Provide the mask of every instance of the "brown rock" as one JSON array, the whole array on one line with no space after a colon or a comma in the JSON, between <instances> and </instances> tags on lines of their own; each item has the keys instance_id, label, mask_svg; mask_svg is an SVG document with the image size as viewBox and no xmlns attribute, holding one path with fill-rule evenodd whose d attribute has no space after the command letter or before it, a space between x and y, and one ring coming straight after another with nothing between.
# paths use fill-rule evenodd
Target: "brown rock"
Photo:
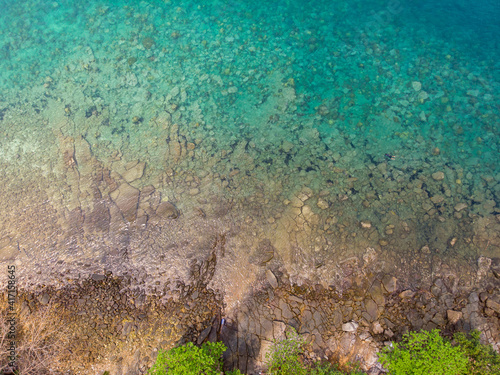
<instances>
[{"instance_id":1,"label":"brown rock","mask_svg":"<svg viewBox=\"0 0 500 375\"><path fill-rule=\"evenodd\" d=\"M462 317L463 313L461 312L456 311L452 310L447 310L447 315L448 321L452 324L456 324Z\"/></svg>"},{"instance_id":2,"label":"brown rock","mask_svg":"<svg viewBox=\"0 0 500 375\"><path fill-rule=\"evenodd\" d=\"M372 321L377 319L379 314L378 313L378 309L377 304L371 299L367 299L369 300L365 300L365 308L368 313L370 316Z\"/></svg>"},{"instance_id":3,"label":"brown rock","mask_svg":"<svg viewBox=\"0 0 500 375\"><path fill-rule=\"evenodd\" d=\"M110 213L105 201L101 200L96 200L94 203L94 207L92 211L85 216L85 224L89 230L94 231L98 231L107 232L109 229L109 225L111 217Z\"/></svg>"},{"instance_id":4,"label":"brown rock","mask_svg":"<svg viewBox=\"0 0 500 375\"><path fill-rule=\"evenodd\" d=\"M496 257L494 258L492 258L491 267L492 268L490 268L496 278L500 278L500 258Z\"/></svg>"},{"instance_id":5,"label":"brown rock","mask_svg":"<svg viewBox=\"0 0 500 375\"><path fill-rule=\"evenodd\" d=\"M413 298L415 294L416 293L411 290L406 290L402 292L399 295L400 298L403 299L409 298Z\"/></svg>"},{"instance_id":6,"label":"brown rock","mask_svg":"<svg viewBox=\"0 0 500 375\"><path fill-rule=\"evenodd\" d=\"M494 301L490 298L488 300L487 298L486 305L487 307L495 311L495 312L500 314L500 304Z\"/></svg>"},{"instance_id":7,"label":"brown rock","mask_svg":"<svg viewBox=\"0 0 500 375\"><path fill-rule=\"evenodd\" d=\"M370 287L369 293L374 302L379 306L383 307L385 305L385 301L384 292L380 283L374 283L371 288Z\"/></svg>"},{"instance_id":8,"label":"brown rock","mask_svg":"<svg viewBox=\"0 0 500 375\"><path fill-rule=\"evenodd\" d=\"M152 194L155 190L154 186L150 185L149 185L142 188L141 193L142 197L148 196Z\"/></svg>"},{"instance_id":9,"label":"brown rock","mask_svg":"<svg viewBox=\"0 0 500 375\"><path fill-rule=\"evenodd\" d=\"M387 292L392 293L396 291L397 287L397 278L393 276L387 275L385 275L382 280L383 287L384 287Z\"/></svg>"},{"instance_id":10,"label":"brown rock","mask_svg":"<svg viewBox=\"0 0 500 375\"><path fill-rule=\"evenodd\" d=\"M250 263L257 264L263 266L273 258L275 250L271 243L270 239L265 239L259 243L259 245L257 249L250 258Z\"/></svg>"},{"instance_id":11,"label":"brown rock","mask_svg":"<svg viewBox=\"0 0 500 375\"><path fill-rule=\"evenodd\" d=\"M122 183L117 190L110 193L110 197L120 210L127 221L131 222L135 220L138 204L139 199L140 191L127 183Z\"/></svg>"},{"instance_id":12,"label":"brown rock","mask_svg":"<svg viewBox=\"0 0 500 375\"><path fill-rule=\"evenodd\" d=\"M126 170L127 171L123 174L123 178L129 183L141 178L143 175L145 167L145 162L141 162L136 164L132 167Z\"/></svg>"},{"instance_id":13,"label":"brown rock","mask_svg":"<svg viewBox=\"0 0 500 375\"><path fill-rule=\"evenodd\" d=\"M324 210L329 208L329 206L328 202L320 198L319 197L317 204L317 205L320 209Z\"/></svg>"},{"instance_id":14,"label":"brown rock","mask_svg":"<svg viewBox=\"0 0 500 375\"><path fill-rule=\"evenodd\" d=\"M172 203L168 202L161 202L158 206L156 210L156 214L161 218L174 219L178 218L179 214L179 212L175 206Z\"/></svg>"}]
</instances>

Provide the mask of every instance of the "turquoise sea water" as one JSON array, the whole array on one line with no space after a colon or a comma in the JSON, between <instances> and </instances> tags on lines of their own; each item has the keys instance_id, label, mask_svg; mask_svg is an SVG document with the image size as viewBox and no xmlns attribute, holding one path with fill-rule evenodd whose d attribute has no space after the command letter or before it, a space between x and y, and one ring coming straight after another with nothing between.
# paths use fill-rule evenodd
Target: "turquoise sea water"
<instances>
[{"instance_id":1,"label":"turquoise sea water","mask_svg":"<svg viewBox=\"0 0 500 375\"><path fill-rule=\"evenodd\" d=\"M338 256L360 230L359 221L368 220L377 233L352 246L387 245L404 252L406 247L430 244L446 252L450 238L463 236L465 228L477 218L491 218L499 214L500 186L499 148L500 142L500 7L496 1L363 1L113 1L0 1L0 146L5 180L11 181L5 191L3 209L13 213L12 192L53 204L58 224L68 218L60 213L72 210L93 194L78 194L78 204L70 198L75 182L56 183L67 176L67 166L78 166L80 191L93 171L84 172L85 160L72 157L66 145L81 136L89 144L91 155L111 170L120 171L117 161L146 163L145 175L132 184L139 189L151 185L187 212L189 201L205 202L217 195L238 202L241 215L279 229L290 203L304 189L311 189L310 211L302 209L308 237L320 230L314 257L327 259L330 251ZM477 247L491 255L499 252L498 239L471 229ZM391 240L392 227L404 221L410 223L415 242ZM20 189L21 184L39 172L59 191L42 188ZM2 236L18 237L24 226L10 217L4 224ZM198 183L209 175L211 182ZM468 208L456 209L460 202ZM57 163L64 158L65 168ZM463 248L470 246L464 237Z\"/></svg>"},{"instance_id":2,"label":"turquoise sea water","mask_svg":"<svg viewBox=\"0 0 500 375\"><path fill-rule=\"evenodd\" d=\"M296 97L289 108L269 109L264 116L281 113L297 123L312 121L324 142L340 133L361 138L375 146L378 158L404 145L407 140L394 138L394 133L405 133L410 140L422 136L447 152L447 158L474 165L480 156L492 169L498 149L498 62L500 32L498 24L499 6L493 2L478 2L468 8L465 2L369 2L320 1L316 2L276 1L263 4L241 1L197 2L91 2L84 5L78 2L8 2L2 2L1 61L1 84L5 103L20 105L24 92L28 101L42 100L29 97L35 86L41 86L49 76L59 84L69 79L82 88L82 94L90 101L99 99L102 106L114 107L117 113L110 120L110 129L124 128L131 138L135 136L127 121L131 115L140 115L146 121L164 104L163 99L174 86L182 82L189 86L189 101L198 103L206 124L237 137L253 126L263 130L268 128L253 110L269 96L269 82L265 81L273 72L279 72L280 81L293 80ZM422 100L410 86L413 81L421 82L429 97ZM380 128L378 116L389 114L399 121ZM137 85L127 84L128 74L137 75ZM318 117L317 107L323 104L328 114ZM76 110L89 110L81 103L71 103ZM210 79L200 80L206 75L221 77L218 83ZM237 94L226 94L230 85L239 89ZM109 131L103 130L102 137L113 138ZM290 127L277 121L276 127ZM146 38L151 45L144 48Z\"/></svg>"}]
</instances>

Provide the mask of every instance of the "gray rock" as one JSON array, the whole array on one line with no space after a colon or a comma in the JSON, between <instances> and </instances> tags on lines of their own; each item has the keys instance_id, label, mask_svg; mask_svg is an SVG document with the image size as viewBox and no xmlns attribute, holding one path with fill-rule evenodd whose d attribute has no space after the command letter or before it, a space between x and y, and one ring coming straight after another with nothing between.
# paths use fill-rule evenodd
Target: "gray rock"
<instances>
[{"instance_id":1,"label":"gray rock","mask_svg":"<svg viewBox=\"0 0 500 375\"><path fill-rule=\"evenodd\" d=\"M343 317L341 311L340 312L337 308L333 313L333 322L336 329L339 329L341 326Z\"/></svg>"},{"instance_id":2,"label":"gray rock","mask_svg":"<svg viewBox=\"0 0 500 375\"><path fill-rule=\"evenodd\" d=\"M383 327L381 326L380 322L376 321L374 323L373 321L371 328L373 333L376 334L382 334L384 331Z\"/></svg>"},{"instance_id":3,"label":"gray rock","mask_svg":"<svg viewBox=\"0 0 500 375\"><path fill-rule=\"evenodd\" d=\"M205 328L200 334L197 339L197 344L199 345L203 343L208 336L213 327L210 326L206 328Z\"/></svg>"},{"instance_id":4,"label":"gray rock","mask_svg":"<svg viewBox=\"0 0 500 375\"><path fill-rule=\"evenodd\" d=\"M472 304L480 302L479 301L479 297L477 293L476 292L472 292L469 296L468 298L469 302L470 303Z\"/></svg>"},{"instance_id":5,"label":"gray rock","mask_svg":"<svg viewBox=\"0 0 500 375\"><path fill-rule=\"evenodd\" d=\"M359 326L358 323L354 322L347 322L349 323L344 323L342 326L342 330L345 332L355 332Z\"/></svg>"},{"instance_id":6,"label":"gray rock","mask_svg":"<svg viewBox=\"0 0 500 375\"><path fill-rule=\"evenodd\" d=\"M322 329L323 327L323 318L319 310L315 310L313 314L313 318L317 329Z\"/></svg>"},{"instance_id":7,"label":"gray rock","mask_svg":"<svg viewBox=\"0 0 500 375\"><path fill-rule=\"evenodd\" d=\"M369 369L367 373L369 375L378 375L382 374L382 370L380 370L380 369L376 367L373 367Z\"/></svg>"},{"instance_id":8,"label":"gray rock","mask_svg":"<svg viewBox=\"0 0 500 375\"><path fill-rule=\"evenodd\" d=\"M291 311L289 306L282 300L280 300L279 307L281 309L282 317L287 320L289 320L293 318L294 316L292 311Z\"/></svg>"},{"instance_id":9,"label":"gray rock","mask_svg":"<svg viewBox=\"0 0 500 375\"><path fill-rule=\"evenodd\" d=\"M355 342L356 338L355 334L353 333L348 333L341 338L340 343L340 347L343 351L344 353L348 353L351 349Z\"/></svg>"},{"instance_id":10,"label":"gray rock","mask_svg":"<svg viewBox=\"0 0 500 375\"><path fill-rule=\"evenodd\" d=\"M288 300L296 302L302 304L304 302L302 298L292 295L291 294L288 298Z\"/></svg>"},{"instance_id":11,"label":"gray rock","mask_svg":"<svg viewBox=\"0 0 500 375\"><path fill-rule=\"evenodd\" d=\"M468 207L467 204L463 203L457 203L454 207L455 211L459 212L464 209Z\"/></svg>"},{"instance_id":12,"label":"gray rock","mask_svg":"<svg viewBox=\"0 0 500 375\"><path fill-rule=\"evenodd\" d=\"M105 280L106 276L101 274L94 274L91 276L92 280L96 281L100 281Z\"/></svg>"},{"instance_id":13,"label":"gray rock","mask_svg":"<svg viewBox=\"0 0 500 375\"><path fill-rule=\"evenodd\" d=\"M47 305L49 303L50 297L48 294L49 293L43 293L41 297L39 298L39 302L43 305Z\"/></svg>"},{"instance_id":14,"label":"gray rock","mask_svg":"<svg viewBox=\"0 0 500 375\"><path fill-rule=\"evenodd\" d=\"M278 287L278 281L276 277L272 271L271 270L267 270L266 272L266 276L267 280L274 290L275 289Z\"/></svg>"},{"instance_id":15,"label":"gray rock","mask_svg":"<svg viewBox=\"0 0 500 375\"><path fill-rule=\"evenodd\" d=\"M262 337L266 337L268 339L272 339L273 331L273 325L271 321L267 319L263 318L259 320L260 324L260 334Z\"/></svg>"},{"instance_id":16,"label":"gray rock","mask_svg":"<svg viewBox=\"0 0 500 375\"><path fill-rule=\"evenodd\" d=\"M445 176L443 172L439 171L437 172L436 172L432 174L432 178L437 181L443 180Z\"/></svg>"},{"instance_id":17,"label":"gray rock","mask_svg":"<svg viewBox=\"0 0 500 375\"><path fill-rule=\"evenodd\" d=\"M446 323L443 314L442 314L438 312L438 313L435 314L431 320L434 323L438 326L444 326Z\"/></svg>"},{"instance_id":18,"label":"gray rock","mask_svg":"<svg viewBox=\"0 0 500 375\"><path fill-rule=\"evenodd\" d=\"M126 322L123 324L122 331L122 335L127 336L129 335L133 328L133 324L130 322Z\"/></svg>"},{"instance_id":19,"label":"gray rock","mask_svg":"<svg viewBox=\"0 0 500 375\"><path fill-rule=\"evenodd\" d=\"M285 339L286 324L280 321L274 321L272 322L273 326L273 338L276 340L281 340Z\"/></svg>"}]
</instances>

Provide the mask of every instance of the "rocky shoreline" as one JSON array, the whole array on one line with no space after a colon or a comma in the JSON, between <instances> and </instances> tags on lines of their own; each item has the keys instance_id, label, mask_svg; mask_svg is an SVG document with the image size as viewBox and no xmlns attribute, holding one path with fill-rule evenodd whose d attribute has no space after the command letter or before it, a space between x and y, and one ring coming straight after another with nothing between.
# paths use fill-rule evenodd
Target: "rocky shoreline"
<instances>
[{"instance_id":1,"label":"rocky shoreline","mask_svg":"<svg viewBox=\"0 0 500 375\"><path fill-rule=\"evenodd\" d=\"M22 291L19 296L20 316L26 317L47 306L57 311L58 318L71 334L68 347L71 357L64 365L71 374L88 373L103 374L106 370L111 375L144 375L154 361L158 349L167 349L190 340L199 344L207 340L221 340L228 348L224 356L227 368L239 368L244 374L257 374L264 369L264 357L273 339L282 339L287 327L293 327L306 338L309 358L324 359L342 363L357 362L370 374L379 374L383 372L375 354L390 340L397 340L405 331L438 328L447 336L457 331L481 330L483 341L492 345L498 352L500 345L500 284L497 279L500 269L500 260L480 257L473 286L466 286L459 280L437 274L429 285L407 284L393 274L373 272L373 264L351 263L350 286L342 291L312 283L299 285L291 283L286 273L278 269L265 271L266 277L238 307L229 313L225 310L224 295L208 287L214 272L215 259L208 260L201 274L196 266L191 269L191 285L180 282L169 285L158 285L152 293L145 293L133 275L114 275L110 272L97 273L59 288L49 287Z\"/></svg>"}]
</instances>

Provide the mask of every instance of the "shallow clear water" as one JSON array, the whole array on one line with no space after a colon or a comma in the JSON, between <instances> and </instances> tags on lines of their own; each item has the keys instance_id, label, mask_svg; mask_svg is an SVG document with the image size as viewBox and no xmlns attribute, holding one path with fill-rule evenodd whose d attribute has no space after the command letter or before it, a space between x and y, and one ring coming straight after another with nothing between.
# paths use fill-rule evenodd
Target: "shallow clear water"
<instances>
[{"instance_id":1,"label":"shallow clear water","mask_svg":"<svg viewBox=\"0 0 500 375\"><path fill-rule=\"evenodd\" d=\"M107 268L110 256L123 250L129 263L151 274L156 252L178 259L177 273L199 249L189 240L204 234L195 228L234 235L227 243L232 257L220 281L229 284L232 265L243 264L263 239L270 239L285 268L295 279L322 278L333 284L336 264L373 246L379 253L409 254L427 244L441 255L474 263L477 255L499 256L500 243L495 222L500 194L499 144L500 102L500 6L494 1L465 2L397 1L287 1L264 2L232 1L151 1L87 2L1 1L0 19L0 152L4 184L0 201L4 215L0 233L6 262L20 256L12 247L31 249L39 257L30 266L60 260L72 265L85 258ZM119 203L115 188L129 185L143 192L128 217ZM159 200L175 203L182 214L180 222L154 221ZM95 230L87 219L101 206L106 230ZM157 224L166 241L153 243L145 233ZM182 237L188 242L183 251L169 253L167 243L179 242ZM144 188L153 185L158 202L143 201ZM167 272L155 263L158 275Z\"/></svg>"}]
</instances>

